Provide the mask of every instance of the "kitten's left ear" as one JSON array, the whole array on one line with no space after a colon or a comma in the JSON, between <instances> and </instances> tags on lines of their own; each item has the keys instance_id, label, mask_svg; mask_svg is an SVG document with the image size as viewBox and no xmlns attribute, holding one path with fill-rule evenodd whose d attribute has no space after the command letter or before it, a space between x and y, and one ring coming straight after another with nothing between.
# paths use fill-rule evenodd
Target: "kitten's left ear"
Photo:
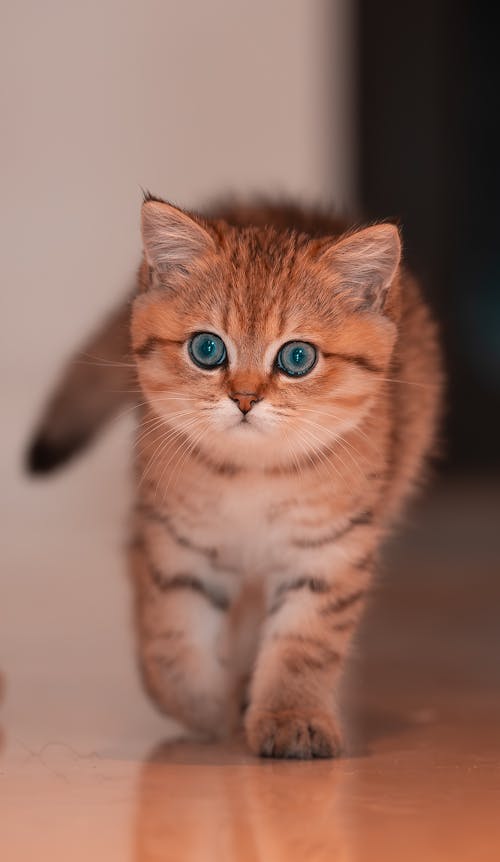
<instances>
[{"instance_id":1,"label":"kitten's left ear","mask_svg":"<svg viewBox=\"0 0 500 862\"><path fill-rule=\"evenodd\" d=\"M176 271L184 275L188 274L202 258L215 251L215 243L208 231L191 215L163 201L147 197L142 206L142 231L144 248L147 261L158 273Z\"/></svg>"},{"instance_id":2,"label":"kitten's left ear","mask_svg":"<svg viewBox=\"0 0 500 862\"><path fill-rule=\"evenodd\" d=\"M401 256L401 241L397 227L393 224L383 223L364 229L352 234L329 246L323 253L339 280L341 286L347 288L353 297L359 301L359 307L379 311L383 309L388 289L396 274Z\"/></svg>"}]
</instances>

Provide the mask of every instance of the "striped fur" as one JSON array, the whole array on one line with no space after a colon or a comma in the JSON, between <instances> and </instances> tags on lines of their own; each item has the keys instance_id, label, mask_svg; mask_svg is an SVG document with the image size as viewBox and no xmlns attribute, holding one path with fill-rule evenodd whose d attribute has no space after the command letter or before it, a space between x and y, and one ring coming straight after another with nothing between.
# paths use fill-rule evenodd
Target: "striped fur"
<instances>
[{"instance_id":1,"label":"striped fur","mask_svg":"<svg viewBox=\"0 0 500 862\"><path fill-rule=\"evenodd\" d=\"M123 306L87 350L120 363L132 355L134 367L105 365L90 393L88 377L73 363L48 409L31 456L33 468L50 467L78 448L117 408L103 399L117 370L122 390L140 383L142 407L135 449L137 500L130 557L135 594L139 657L146 687L161 709L205 735L229 733L240 719L242 703L248 703L244 724L251 749L261 755L298 758L334 756L341 750L335 711L335 691L342 664L369 590L379 546L421 474L424 461L433 446L441 392L441 372L435 329L413 278L401 268L398 230L392 224L348 231L336 221L292 208L246 206L200 218L148 197L143 206L144 254L128 332L129 309ZM319 358L310 375L288 379L275 365L278 348L291 339L312 342ZM210 372L193 365L186 345L192 333L212 331L225 340L228 364ZM245 422L232 393L256 394Z\"/></svg>"}]
</instances>

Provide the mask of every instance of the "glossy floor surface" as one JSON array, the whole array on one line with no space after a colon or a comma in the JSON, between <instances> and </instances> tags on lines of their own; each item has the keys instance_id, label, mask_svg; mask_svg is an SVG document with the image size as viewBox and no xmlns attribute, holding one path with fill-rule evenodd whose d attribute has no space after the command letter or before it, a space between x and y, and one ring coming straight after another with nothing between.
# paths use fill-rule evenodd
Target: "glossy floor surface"
<instances>
[{"instance_id":1,"label":"glossy floor surface","mask_svg":"<svg viewBox=\"0 0 500 862\"><path fill-rule=\"evenodd\" d=\"M349 741L347 756L336 762L262 762L249 755L242 740L214 746L177 741L177 730L155 714L142 695L135 672L128 614L128 594L119 551L128 502L120 444L103 441L93 455L47 485L13 478L4 518L0 646L2 681L0 779L0 858L4 861L134 862L307 862L345 860L356 862L493 862L500 859L500 502L498 486L455 485L436 490L417 510L404 529L404 538L391 546L345 680L344 722Z\"/></svg>"}]
</instances>

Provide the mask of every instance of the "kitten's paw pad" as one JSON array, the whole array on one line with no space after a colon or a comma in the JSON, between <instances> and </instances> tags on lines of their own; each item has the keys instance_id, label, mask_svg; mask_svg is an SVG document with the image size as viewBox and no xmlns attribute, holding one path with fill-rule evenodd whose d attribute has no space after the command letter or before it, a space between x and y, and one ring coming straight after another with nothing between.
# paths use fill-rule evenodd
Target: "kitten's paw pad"
<instances>
[{"instance_id":1,"label":"kitten's paw pad","mask_svg":"<svg viewBox=\"0 0 500 862\"><path fill-rule=\"evenodd\" d=\"M271 711L250 707L245 724L248 743L253 752L265 757L307 759L316 758L329 758L338 756L341 750L340 737L333 718L326 713L307 714L294 710Z\"/></svg>"}]
</instances>

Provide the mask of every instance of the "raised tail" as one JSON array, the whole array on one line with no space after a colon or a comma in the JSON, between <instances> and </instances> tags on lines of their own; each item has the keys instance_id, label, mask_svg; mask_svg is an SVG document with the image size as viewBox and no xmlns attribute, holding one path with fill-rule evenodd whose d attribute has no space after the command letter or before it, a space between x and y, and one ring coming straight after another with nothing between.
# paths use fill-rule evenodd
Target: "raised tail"
<instances>
[{"instance_id":1,"label":"raised tail","mask_svg":"<svg viewBox=\"0 0 500 862\"><path fill-rule=\"evenodd\" d=\"M137 396L134 391L137 387L129 345L130 300L126 301L114 310L99 329L88 339L68 363L49 400L27 452L26 464L29 471L35 473L46 473L62 465L85 447L102 427L125 405L136 400Z\"/></svg>"}]
</instances>

